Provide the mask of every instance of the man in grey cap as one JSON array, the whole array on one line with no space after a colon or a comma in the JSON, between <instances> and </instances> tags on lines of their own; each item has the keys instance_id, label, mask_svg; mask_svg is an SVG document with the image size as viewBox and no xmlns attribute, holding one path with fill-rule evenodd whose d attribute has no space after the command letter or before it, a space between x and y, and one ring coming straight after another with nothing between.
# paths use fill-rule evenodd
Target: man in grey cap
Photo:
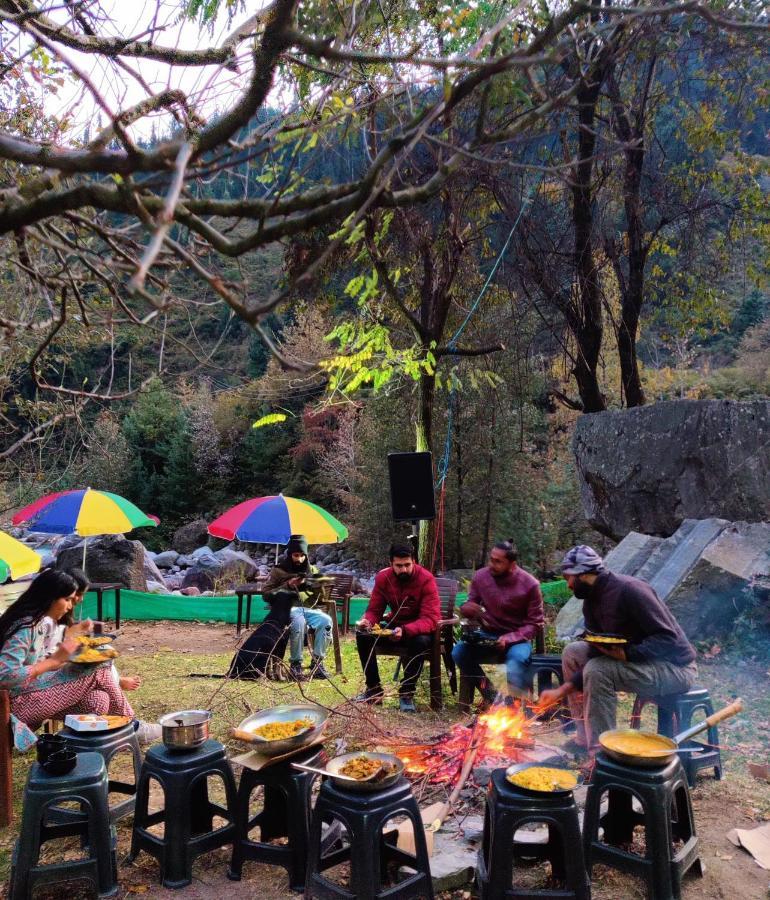
<instances>
[{"instance_id":1,"label":"man in grey cap","mask_svg":"<svg viewBox=\"0 0 770 900\"><path fill-rule=\"evenodd\" d=\"M646 582L630 576L614 574L607 570L601 557L589 546L579 545L570 549L562 561L562 571L573 594L582 600L587 635L614 637L617 642L602 644L580 640L566 645L562 655L564 683L558 688L541 692L540 704L543 709L567 697L577 728L576 742L593 755L598 746L598 736L604 731L616 727L617 692L627 692L655 696L685 692L694 686L697 673L694 649L670 611Z\"/></svg>"}]
</instances>

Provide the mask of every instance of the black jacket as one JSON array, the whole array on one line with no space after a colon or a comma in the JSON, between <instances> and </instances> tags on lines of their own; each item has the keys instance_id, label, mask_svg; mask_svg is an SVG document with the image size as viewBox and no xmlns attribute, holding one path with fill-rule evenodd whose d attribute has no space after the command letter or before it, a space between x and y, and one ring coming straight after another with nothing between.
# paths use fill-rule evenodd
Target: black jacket
<instances>
[{"instance_id":1,"label":"black jacket","mask_svg":"<svg viewBox=\"0 0 770 900\"><path fill-rule=\"evenodd\" d=\"M629 662L644 662L662 660L684 666L695 660L696 653L680 626L668 608L647 583L634 577L606 572L598 576L592 587L590 596L583 601L583 611L587 631L617 635L627 639L626 657ZM573 683L582 690L582 672L573 676ZM594 650L592 655L600 655L600 651Z\"/></svg>"}]
</instances>

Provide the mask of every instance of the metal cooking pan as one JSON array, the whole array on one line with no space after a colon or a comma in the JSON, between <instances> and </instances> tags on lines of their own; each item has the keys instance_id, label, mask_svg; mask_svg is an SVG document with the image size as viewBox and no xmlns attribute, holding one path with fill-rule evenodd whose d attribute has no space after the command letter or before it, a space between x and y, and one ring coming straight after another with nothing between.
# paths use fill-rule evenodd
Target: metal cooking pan
<instances>
[{"instance_id":1,"label":"metal cooking pan","mask_svg":"<svg viewBox=\"0 0 770 900\"><path fill-rule=\"evenodd\" d=\"M232 736L252 745L255 750L266 756L278 756L290 753L315 742L321 737L327 723L329 712L316 704L295 704L293 705L283 705L263 710L249 716L241 722L237 729L233 729ZM289 738L267 741L254 734L254 728L273 722L288 722L309 717L313 723L311 727Z\"/></svg>"},{"instance_id":2,"label":"metal cooking pan","mask_svg":"<svg viewBox=\"0 0 770 900\"><path fill-rule=\"evenodd\" d=\"M679 752L687 752L688 747L680 749L679 744L723 720L736 714L744 708L741 698L737 700L700 722L671 738L651 732L632 729L604 731L599 737L599 743L606 754L616 761L630 765L645 767L657 767L665 765ZM640 752L628 752L621 749L623 739L646 739L651 747Z\"/></svg>"},{"instance_id":3,"label":"metal cooking pan","mask_svg":"<svg viewBox=\"0 0 770 900\"><path fill-rule=\"evenodd\" d=\"M404 763L400 758L392 754L380 752L364 752L360 751L346 753L329 760L326 765L326 771L336 787L346 790L360 792L376 792L393 785L402 776L404 769ZM379 778L357 782L335 777L340 770L351 760L362 756L396 766L393 773Z\"/></svg>"}]
</instances>

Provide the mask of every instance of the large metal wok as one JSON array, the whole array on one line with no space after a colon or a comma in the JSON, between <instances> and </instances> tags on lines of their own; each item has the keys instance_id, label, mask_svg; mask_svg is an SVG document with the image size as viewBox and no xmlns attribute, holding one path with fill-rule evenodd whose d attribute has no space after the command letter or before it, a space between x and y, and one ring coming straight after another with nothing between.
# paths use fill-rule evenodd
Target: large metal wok
<instances>
[{"instance_id":1,"label":"large metal wok","mask_svg":"<svg viewBox=\"0 0 770 900\"><path fill-rule=\"evenodd\" d=\"M232 736L253 746L253 749L266 756L279 756L291 753L313 743L320 739L327 723L329 712L325 709L314 704L294 704L274 707L252 714L242 721L238 727L232 731ZM311 727L291 737L277 740L265 740L254 733L255 728L274 722L288 722L306 718L313 721Z\"/></svg>"},{"instance_id":2,"label":"large metal wok","mask_svg":"<svg viewBox=\"0 0 770 900\"><path fill-rule=\"evenodd\" d=\"M396 783L404 771L404 762L398 757L390 753L362 751L364 752L349 752L333 758L326 763L326 772L336 786L344 790L350 790L358 792L374 792L382 790ZM361 756L379 761L393 767L393 771L378 778L370 780L352 781L346 778L337 777L343 767L351 760Z\"/></svg>"},{"instance_id":3,"label":"large metal wok","mask_svg":"<svg viewBox=\"0 0 770 900\"><path fill-rule=\"evenodd\" d=\"M605 731L599 737L599 743L606 754L617 761L625 764L644 767L656 767L665 765L679 752L688 752L690 748L679 748L681 743L721 721L738 713L744 708L741 698L737 700L707 718L676 735L673 739L653 732L630 729Z\"/></svg>"}]
</instances>

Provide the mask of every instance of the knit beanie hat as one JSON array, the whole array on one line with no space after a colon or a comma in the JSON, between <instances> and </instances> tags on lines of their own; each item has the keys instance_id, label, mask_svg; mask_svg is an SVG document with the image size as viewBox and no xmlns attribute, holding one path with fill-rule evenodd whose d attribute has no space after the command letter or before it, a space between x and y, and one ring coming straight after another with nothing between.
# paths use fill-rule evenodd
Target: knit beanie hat
<instances>
[{"instance_id":1,"label":"knit beanie hat","mask_svg":"<svg viewBox=\"0 0 770 900\"><path fill-rule=\"evenodd\" d=\"M290 536L289 540L286 546L286 554L290 555L294 553L301 553L307 555L308 551L308 542L306 537L301 534L295 534Z\"/></svg>"},{"instance_id":2,"label":"knit beanie hat","mask_svg":"<svg viewBox=\"0 0 770 900\"><path fill-rule=\"evenodd\" d=\"M566 575L589 574L600 574L606 570L602 558L590 546L584 545L577 545L568 551L562 561L561 565L562 573Z\"/></svg>"}]
</instances>

